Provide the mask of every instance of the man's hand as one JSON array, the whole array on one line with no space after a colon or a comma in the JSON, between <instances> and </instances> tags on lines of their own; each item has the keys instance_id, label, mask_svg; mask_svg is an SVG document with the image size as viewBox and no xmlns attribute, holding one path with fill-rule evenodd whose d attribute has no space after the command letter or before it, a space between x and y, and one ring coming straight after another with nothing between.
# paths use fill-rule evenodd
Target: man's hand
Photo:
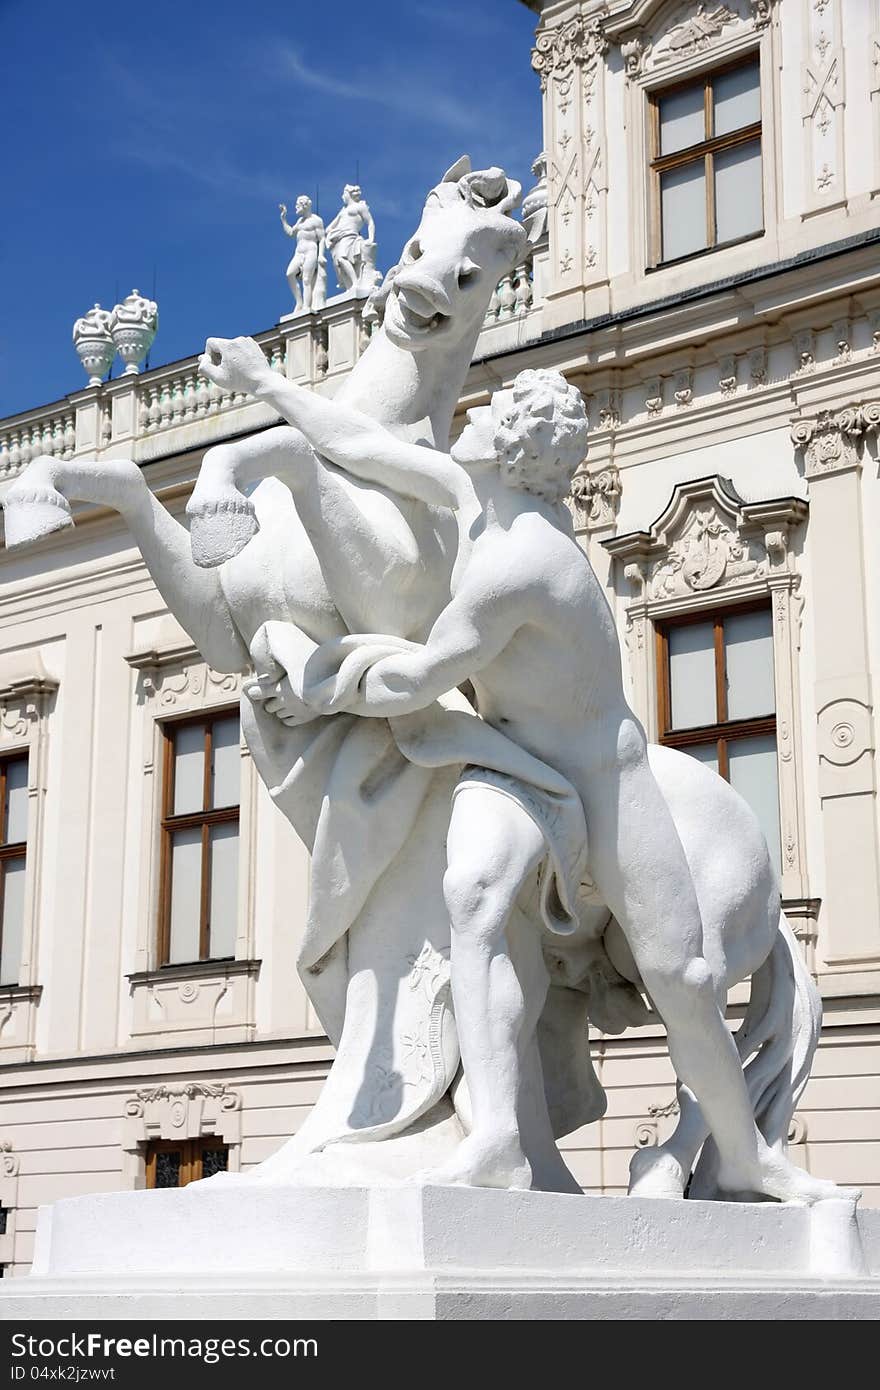
<instances>
[{"instance_id":1,"label":"man's hand","mask_svg":"<svg viewBox=\"0 0 880 1390\"><path fill-rule=\"evenodd\" d=\"M261 349L252 338L239 337L234 339L210 338L206 341L205 352L199 360L199 370L203 376L224 390L256 395L265 383L274 376Z\"/></svg>"},{"instance_id":2,"label":"man's hand","mask_svg":"<svg viewBox=\"0 0 880 1390\"><path fill-rule=\"evenodd\" d=\"M279 680L274 672L271 676L262 676L248 686L247 693L253 703L262 705L266 712L274 715L284 724L289 727L297 727L310 722L319 717L318 712L304 703L294 691L286 674L282 674Z\"/></svg>"}]
</instances>

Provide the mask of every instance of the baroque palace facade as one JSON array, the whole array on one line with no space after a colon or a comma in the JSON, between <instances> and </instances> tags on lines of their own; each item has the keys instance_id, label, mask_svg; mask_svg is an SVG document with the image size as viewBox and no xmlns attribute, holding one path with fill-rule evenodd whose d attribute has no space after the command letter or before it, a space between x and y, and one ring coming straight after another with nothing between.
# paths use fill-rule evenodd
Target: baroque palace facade
<instances>
[{"instance_id":1,"label":"baroque palace facade","mask_svg":"<svg viewBox=\"0 0 880 1390\"><path fill-rule=\"evenodd\" d=\"M824 1039L791 1133L796 1161L880 1200L880 901L873 686L880 677L880 481L880 0L556 0L529 0L539 24L532 61L542 98L548 235L495 294L471 370L460 414L528 366L558 368L585 393L592 441L571 500L580 534L617 615L634 706L653 739L684 747L726 775L756 808L780 870L785 905L825 999ZM246 1169L271 1154L313 1104L332 1057L294 968L308 894L308 856L259 783L238 729L239 678L211 671L167 612L119 516L82 506L74 527L27 550L0 554L0 775L2 786L0 1009L0 1263L8 1275L28 1270L38 1205L82 1192L182 1183L218 1168ZM33 456L135 458L158 496L180 515L208 446L275 422L267 407L220 393L197 376L196 357L80 390L60 401L0 422L0 488ZM660 1028L592 1038L598 1076L610 1095L607 1117L563 1142L570 1164L588 1191L624 1192L631 1150L665 1135L674 1113L673 1081ZM256 335L276 369L331 395L367 340L360 301L345 298Z\"/></svg>"}]
</instances>

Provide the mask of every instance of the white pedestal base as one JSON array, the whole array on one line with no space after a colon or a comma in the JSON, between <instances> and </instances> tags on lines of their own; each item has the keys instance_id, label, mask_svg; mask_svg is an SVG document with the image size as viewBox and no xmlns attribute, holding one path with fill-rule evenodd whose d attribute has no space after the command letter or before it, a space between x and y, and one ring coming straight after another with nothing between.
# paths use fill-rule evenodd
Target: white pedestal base
<instances>
[{"instance_id":1,"label":"white pedestal base","mask_svg":"<svg viewBox=\"0 0 880 1390\"><path fill-rule=\"evenodd\" d=\"M0 1284L0 1319L241 1318L304 1319L778 1319L880 1318L880 1212L855 1212L852 1203L830 1200L812 1208L590 1197L449 1187L305 1188L207 1184L179 1190L109 1194L68 1199L41 1210L34 1274Z\"/></svg>"}]
</instances>

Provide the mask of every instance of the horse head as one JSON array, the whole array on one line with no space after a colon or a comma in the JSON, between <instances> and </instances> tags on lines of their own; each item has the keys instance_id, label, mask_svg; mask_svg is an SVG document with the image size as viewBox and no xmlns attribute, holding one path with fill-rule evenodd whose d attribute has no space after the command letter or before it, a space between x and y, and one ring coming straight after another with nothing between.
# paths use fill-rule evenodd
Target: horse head
<instances>
[{"instance_id":1,"label":"horse head","mask_svg":"<svg viewBox=\"0 0 880 1390\"><path fill-rule=\"evenodd\" d=\"M399 264L390 271L374 298L373 309L378 316L384 308L385 335L396 345L416 353L432 345L454 346L468 334L475 335L482 323L494 287L523 255L527 241L526 230L511 215L521 200L521 185L509 179L499 168L471 172L470 159L464 155L428 194L419 226L406 245Z\"/></svg>"}]
</instances>

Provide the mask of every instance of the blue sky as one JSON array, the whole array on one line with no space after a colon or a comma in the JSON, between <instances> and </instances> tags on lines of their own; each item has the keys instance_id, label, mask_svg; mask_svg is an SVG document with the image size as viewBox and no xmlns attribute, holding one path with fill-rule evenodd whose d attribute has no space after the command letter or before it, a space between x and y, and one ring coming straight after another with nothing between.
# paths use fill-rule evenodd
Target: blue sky
<instances>
[{"instance_id":1,"label":"blue sky","mask_svg":"<svg viewBox=\"0 0 880 1390\"><path fill-rule=\"evenodd\" d=\"M462 152L472 153L476 167L496 162L530 186L529 167L541 144L540 92L528 61L536 17L515 0L335 0L324 4L297 0L222 0L188 5L182 0L100 6L65 0L0 0L0 51L3 55L3 216L0 222L0 417L54 400L86 384L70 338L73 321L96 301L109 308L135 286L160 301L160 330L151 355L152 365L193 354L207 336L264 331L293 307L284 273L292 244L281 233L277 204L317 190L325 221L338 210L340 189L357 174L376 218L380 268L387 270L415 225L424 193Z\"/></svg>"}]
</instances>

